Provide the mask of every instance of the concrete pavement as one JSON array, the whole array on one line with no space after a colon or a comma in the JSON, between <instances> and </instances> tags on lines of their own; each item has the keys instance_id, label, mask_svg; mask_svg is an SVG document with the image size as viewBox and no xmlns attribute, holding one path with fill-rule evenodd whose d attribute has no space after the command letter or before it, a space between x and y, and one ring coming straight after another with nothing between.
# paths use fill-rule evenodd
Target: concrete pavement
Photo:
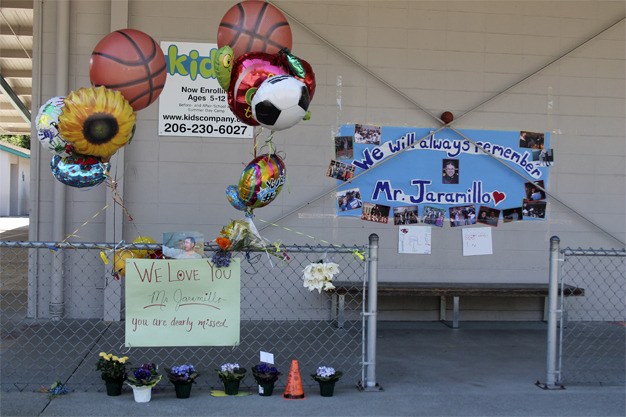
<instances>
[{"instance_id":1,"label":"concrete pavement","mask_svg":"<svg viewBox=\"0 0 626 417\"><path fill-rule=\"evenodd\" d=\"M333 398L320 397L317 388L305 388L305 400L283 400L282 389L277 389L272 397L261 397L255 394L243 397L212 397L207 382L200 378L189 399L176 399L170 383L163 381L150 402L143 404L135 403L131 391L126 387L121 397L109 397L103 392L80 392L80 387L70 386L72 393L49 400L45 394L26 392L3 392L0 408L2 416L301 416L587 416L623 417L626 413L624 386L568 386L563 390L542 390L533 384L545 378L545 324L538 322L465 322L462 329L453 330L439 323L409 322L380 322L377 343L376 381L385 389L380 392L360 392L355 387L356 381L340 380Z\"/></svg>"}]
</instances>

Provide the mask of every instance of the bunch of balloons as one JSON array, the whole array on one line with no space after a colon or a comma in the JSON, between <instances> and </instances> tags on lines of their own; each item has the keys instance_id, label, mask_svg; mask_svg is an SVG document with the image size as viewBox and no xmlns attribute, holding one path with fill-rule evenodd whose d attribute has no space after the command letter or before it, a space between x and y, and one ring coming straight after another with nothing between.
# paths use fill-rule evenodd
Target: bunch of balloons
<instances>
[{"instance_id":1,"label":"bunch of balloons","mask_svg":"<svg viewBox=\"0 0 626 417\"><path fill-rule=\"evenodd\" d=\"M286 130L302 120L308 118L308 108L315 91L315 76L311 67L306 61L291 54L292 38L291 29L284 15L272 4L259 0L248 0L237 4L228 10L220 22L217 38L218 49L215 70L218 82L228 94L228 103L231 110L243 123L253 126L260 125L274 131Z\"/></svg>"},{"instance_id":2,"label":"bunch of balloons","mask_svg":"<svg viewBox=\"0 0 626 417\"><path fill-rule=\"evenodd\" d=\"M136 112L148 106L157 99L164 87L167 74L164 54L155 40L143 32L131 29L124 29L110 33L99 42L92 53L90 63L90 80L93 87L77 89L64 96L53 97L42 105L36 117L35 124L38 138L43 147L52 152L51 170L56 179L69 186L79 188L90 187L100 184L107 178L110 167L110 158L122 147L131 141L135 131Z\"/></svg>"}]
</instances>

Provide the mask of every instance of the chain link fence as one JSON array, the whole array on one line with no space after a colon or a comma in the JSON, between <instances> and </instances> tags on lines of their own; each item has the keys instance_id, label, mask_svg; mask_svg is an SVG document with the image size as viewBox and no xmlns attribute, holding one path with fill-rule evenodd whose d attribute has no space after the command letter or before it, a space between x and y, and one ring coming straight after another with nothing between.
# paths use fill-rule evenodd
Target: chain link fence
<instances>
[{"instance_id":1,"label":"chain link fence","mask_svg":"<svg viewBox=\"0 0 626 417\"><path fill-rule=\"evenodd\" d=\"M625 385L626 359L626 251L591 249L585 250L567 248L561 251L563 258L559 285L571 285L584 290L584 297L560 297L560 303L562 312L560 326L560 382L570 385L580 384L589 385Z\"/></svg>"},{"instance_id":2,"label":"chain link fence","mask_svg":"<svg viewBox=\"0 0 626 417\"><path fill-rule=\"evenodd\" d=\"M153 361L162 367L185 363L192 363L201 373L198 383L200 387L222 389L216 370L224 362L237 362L248 370L259 361L259 351L273 352L276 365L283 375L277 383L277 390L285 386L292 359L298 360L304 386L312 386L316 383L309 376L319 365L328 365L344 372L343 383L355 385L364 379L364 328L363 315L367 262L356 256L354 252L366 253L366 247L306 246L281 246L291 259L283 262L262 252L241 253L241 340L239 346L223 347L124 348L124 279L116 280L112 273L112 264L105 265L100 252L111 253L115 244L85 243L62 244L41 242L0 242L1 382L3 391L34 390L58 380L79 391L101 391L105 388L95 364L101 351L129 356L134 366ZM352 281L360 290L346 296L346 323L340 329L331 314L331 296L325 293L311 292L303 286L303 270L305 266L322 258L338 263L341 271L337 279ZM128 250L158 249L161 245L129 245ZM249 371L242 383L248 389L256 386ZM210 257L217 247L205 244L205 255ZM162 381L155 389L174 389L171 384Z\"/></svg>"}]
</instances>

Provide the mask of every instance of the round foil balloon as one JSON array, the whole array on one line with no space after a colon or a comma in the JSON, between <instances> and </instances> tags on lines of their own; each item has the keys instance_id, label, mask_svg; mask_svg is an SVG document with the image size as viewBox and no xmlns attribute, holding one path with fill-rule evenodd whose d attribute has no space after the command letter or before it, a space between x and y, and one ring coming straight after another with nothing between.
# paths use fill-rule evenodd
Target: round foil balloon
<instances>
[{"instance_id":1,"label":"round foil balloon","mask_svg":"<svg viewBox=\"0 0 626 417\"><path fill-rule=\"evenodd\" d=\"M286 171L283 160L277 154L266 154L256 158L247 165L243 171L238 186L238 195L241 200L249 210L265 206L272 202L280 192L286 179Z\"/></svg>"},{"instance_id":2,"label":"round foil balloon","mask_svg":"<svg viewBox=\"0 0 626 417\"><path fill-rule=\"evenodd\" d=\"M78 188L92 187L101 184L107 177L107 173L110 168L110 163L103 163L93 158L88 158L84 160L71 158L62 159L59 155L54 155L51 161L51 167L52 173L57 180L66 185Z\"/></svg>"},{"instance_id":3,"label":"round foil balloon","mask_svg":"<svg viewBox=\"0 0 626 417\"><path fill-rule=\"evenodd\" d=\"M41 106L35 120L35 125L38 139L43 147L54 154L64 157L70 156L71 152L67 142L60 134L58 130L59 116L61 115L65 97L59 96L50 99Z\"/></svg>"},{"instance_id":4,"label":"round foil balloon","mask_svg":"<svg viewBox=\"0 0 626 417\"><path fill-rule=\"evenodd\" d=\"M275 53L284 48L291 48L292 42L292 34L289 24L281 11L270 3L259 0L247 0L239 3L231 7L223 17L218 28L217 40L218 48L229 44L234 51L234 56L238 57L249 52L260 52Z\"/></svg>"},{"instance_id":5,"label":"round foil balloon","mask_svg":"<svg viewBox=\"0 0 626 417\"><path fill-rule=\"evenodd\" d=\"M159 44L146 33L133 29L123 29L112 32L101 39L94 49L91 56L89 73L92 86L104 86L110 89L120 91L135 112L148 106L156 100L163 90L167 77L167 70L165 57Z\"/></svg>"},{"instance_id":6,"label":"round foil balloon","mask_svg":"<svg viewBox=\"0 0 626 417\"><path fill-rule=\"evenodd\" d=\"M228 91L228 103L230 108L237 117L244 123L253 126L259 125L252 115L251 103L252 99L258 87L268 78L277 75L288 74L287 69L281 65L277 64L278 56L264 53L257 52L244 55L236 59L233 66L230 85Z\"/></svg>"},{"instance_id":7,"label":"round foil balloon","mask_svg":"<svg viewBox=\"0 0 626 417\"><path fill-rule=\"evenodd\" d=\"M246 211L246 206L239 196L238 191L238 187L234 185L229 185L225 191L227 199L232 206L236 209L242 211Z\"/></svg>"}]
</instances>

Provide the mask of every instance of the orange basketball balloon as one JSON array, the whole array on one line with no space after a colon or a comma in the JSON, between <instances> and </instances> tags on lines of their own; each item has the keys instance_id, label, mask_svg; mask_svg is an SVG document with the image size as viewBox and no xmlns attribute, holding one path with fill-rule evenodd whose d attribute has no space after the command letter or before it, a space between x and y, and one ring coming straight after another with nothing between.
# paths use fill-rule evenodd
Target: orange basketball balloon
<instances>
[{"instance_id":1,"label":"orange basketball balloon","mask_svg":"<svg viewBox=\"0 0 626 417\"><path fill-rule=\"evenodd\" d=\"M160 47L155 40L145 33L134 29L123 29L108 34L97 44L92 53L90 63L90 81L95 86L104 86L110 89L120 91L136 112L148 106L157 99L164 87L167 75L165 57Z\"/></svg>"},{"instance_id":2,"label":"orange basketball balloon","mask_svg":"<svg viewBox=\"0 0 626 417\"><path fill-rule=\"evenodd\" d=\"M265 52L273 55L283 48L291 49L292 43L292 35L290 27L284 15L274 5L258 0L248 0L237 4L227 11L221 21L218 29L217 40L218 48L228 45L232 47L235 58L250 52Z\"/></svg>"}]
</instances>

